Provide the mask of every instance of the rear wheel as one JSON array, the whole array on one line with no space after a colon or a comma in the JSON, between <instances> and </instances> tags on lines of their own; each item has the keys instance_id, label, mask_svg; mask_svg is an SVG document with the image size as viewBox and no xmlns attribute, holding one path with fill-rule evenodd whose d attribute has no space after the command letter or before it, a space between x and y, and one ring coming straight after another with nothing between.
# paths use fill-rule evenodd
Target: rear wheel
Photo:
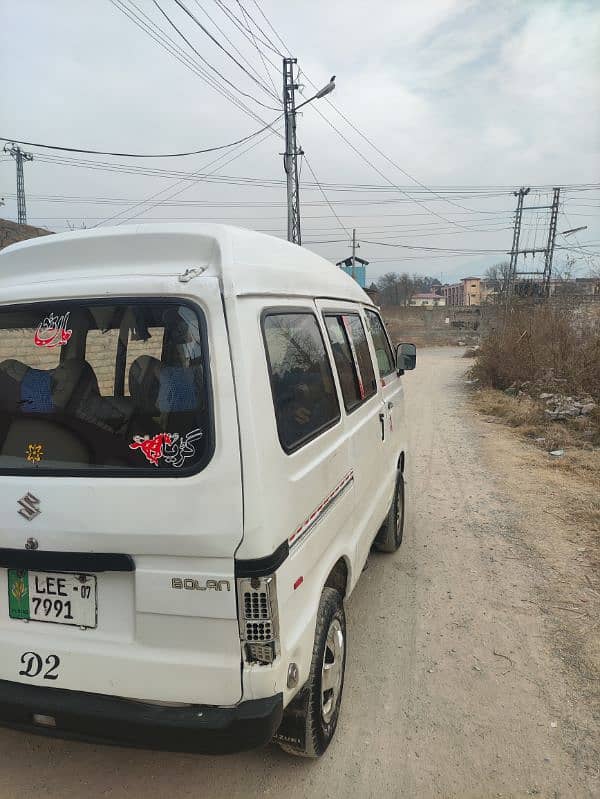
<instances>
[{"instance_id":1,"label":"rear wheel","mask_svg":"<svg viewBox=\"0 0 600 799\"><path fill-rule=\"evenodd\" d=\"M346 655L346 624L342 598L339 592L327 587L323 590L319 606L310 675L307 683L284 712L284 719L275 739L283 750L291 754L307 757L318 757L324 753L332 739L337 726L343 689Z\"/></svg>"},{"instance_id":2,"label":"rear wheel","mask_svg":"<svg viewBox=\"0 0 600 799\"><path fill-rule=\"evenodd\" d=\"M398 472L394 497L387 517L374 542L377 549L383 552L391 553L396 551L400 546L402 542L403 536L405 505L405 494L403 473Z\"/></svg>"}]
</instances>

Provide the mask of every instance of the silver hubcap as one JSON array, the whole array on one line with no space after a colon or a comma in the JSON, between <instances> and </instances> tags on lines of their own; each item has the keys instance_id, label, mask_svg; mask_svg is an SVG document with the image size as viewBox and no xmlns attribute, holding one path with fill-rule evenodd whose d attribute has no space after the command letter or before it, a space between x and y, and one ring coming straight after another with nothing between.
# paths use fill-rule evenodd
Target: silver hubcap
<instances>
[{"instance_id":1,"label":"silver hubcap","mask_svg":"<svg viewBox=\"0 0 600 799\"><path fill-rule=\"evenodd\" d=\"M333 619L328 631L322 667L321 694L321 709L323 721L327 724L331 721L337 705L341 687L343 672L345 641L342 629L338 619Z\"/></svg>"}]
</instances>

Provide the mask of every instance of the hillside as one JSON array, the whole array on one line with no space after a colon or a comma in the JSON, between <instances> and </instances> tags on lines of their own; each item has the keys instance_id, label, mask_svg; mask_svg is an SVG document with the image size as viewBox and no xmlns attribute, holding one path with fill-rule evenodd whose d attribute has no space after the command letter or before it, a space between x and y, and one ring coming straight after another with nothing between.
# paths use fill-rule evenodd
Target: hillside
<instances>
[{"instance_id":1,"label":"hillside","mask_svg":"<svg viewBox=\"0 0 600 799\"><path fill-rule=\"evenodd\" d=\"M0 219L0 250L14 243L39 236L51 235L52 231L28 225L20 225L10 220Z\"/></svg>"}]
</instances>

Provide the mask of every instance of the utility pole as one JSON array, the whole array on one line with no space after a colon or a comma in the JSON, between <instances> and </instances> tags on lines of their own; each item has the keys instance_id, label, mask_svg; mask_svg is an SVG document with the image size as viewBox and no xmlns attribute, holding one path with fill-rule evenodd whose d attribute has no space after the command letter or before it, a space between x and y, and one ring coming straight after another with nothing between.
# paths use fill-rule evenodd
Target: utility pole
<instances>
[{"instance_id":1,"label":"utility pole","mask_svg":"<svg viewBox=\"0 0 600 799\"><path fill-rule=\"evenodd\" d=\"M296 125L296 112L301 108L314 100L319 99L331 93L335 88L335 75L331 77L330 81L313 96L296 106L295 101L295 92L299 88L294 78L294 68L298 60L294 58L283 58L283 101L285 124L285 140L284 167L287 177L288 241L301 245L300 195L299 190L298 156L303 154L302 149L297 146Z\"/></svg>"},{"instance_id":2,"label":"utility pole","mask_svg":"<svg viewBox=\"0 0 600 799\"><path fill-rule=\"evenodd\" d=\"M510 253L511 258L508 273L504 282L505 299L507 307L515 292L516 284L520 278L533 289L537 278L537 284L541 283L541 293L544 298L549 297L553 257L557 227L560 197L560 187L554 188L552 204L543 206L524 206L524 197L531 191L522 187L519 191L513 193L518 197L513 234L513 241ZM547 244L543 247L534 247L530 249L519 249L519 242L521 230L523 211L531 210L550 210ZM535 270L527 271L517 269L519 255L530 255L534 257L541 252L544 256L544 266L543 271ZM535 297L535 289L528 293Z\"/></svg>"},{"instance_id":3,"label":"utility pole","mask_svg":"<svg viewBox=\"0 0 600 799\"><path fill-rule=\"evenodd\" d=\"M518 192L514 192L514 195L518 197L513 232L513 240L510 255L510 263L508 273L505 279L504 292L505 290L505 298L507 305L513 292L516 272L517 259L519 251L519 243L522 221L522 217L524 198L529 192L530 188L521 187Z\"/></svg>"},{"instance_id":4,"label":"utility pole","mask_svg":"<svg viewBox=\"0 0 600 799\"><path fill-rule=\"evenodd\" d=\"M355 269L356 249L357 247L356 236L356 230L354 227L353 231L352 250L352 277L355 281L356 278Z\"/></svg>"},{"instance_id":5,"label":"utility pole","mask_svg":"<svg viewBox=\"0 0 600 799\"><path fill-rule=\"evenodd\" d=\"M550 282L552 270L552 264L555 245L560 196L560 187L553 188L553 201L552 203L547 245L545 253L544 265L543 286L544 295L547 299L550 293Z\"/></svg>"},{"instance_id":6,"label":"utility pole","mask_svg":"<svg viewBox=\"0 0 600 799\"><path fill-rule=\"evenodd\" d=\"M22 150L16 144L12 143L4 145L4 151L14 158L16 162L17 188L17 196L18 224L27 224L26 213L26 204L24 182L23 161L33 161L33 155Z\"/></svg>"},{"instance_id":7,"label":"utility pole","mask_svg":"<svg viewBox=\"0 0 600 799\"><path fill-rule=\"evenodd\" d=\"M285 122L285 139L284 168L287 176L288 240L301 246L300 206L298 163L298 156L302 151L298 151L296 135L296 115L295 92L298 87L294 79L294 66L298 60L294 58L283 58L283 99Z\"/></svg>"}]
</instances>

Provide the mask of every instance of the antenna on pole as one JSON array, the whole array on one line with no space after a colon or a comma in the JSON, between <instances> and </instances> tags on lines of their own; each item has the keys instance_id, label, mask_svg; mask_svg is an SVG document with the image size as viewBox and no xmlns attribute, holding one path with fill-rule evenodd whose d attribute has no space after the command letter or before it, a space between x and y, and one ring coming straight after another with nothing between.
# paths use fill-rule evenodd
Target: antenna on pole
<instances>
[{"instance_id":1,"label":"antenna on pole","mask_svg":"<svg viewBox=\"0 0 600 799\"><path fill-rule=\"evenodd\" d=\"M4 145L4 152L6 152L15 159L16 163L17 189L17 198L18 224L27 224L26 211L26 204L24 182L23 161L33 161L33 155L24 151L18 146L13 143Z\"/></svg>"}]
</instances>

